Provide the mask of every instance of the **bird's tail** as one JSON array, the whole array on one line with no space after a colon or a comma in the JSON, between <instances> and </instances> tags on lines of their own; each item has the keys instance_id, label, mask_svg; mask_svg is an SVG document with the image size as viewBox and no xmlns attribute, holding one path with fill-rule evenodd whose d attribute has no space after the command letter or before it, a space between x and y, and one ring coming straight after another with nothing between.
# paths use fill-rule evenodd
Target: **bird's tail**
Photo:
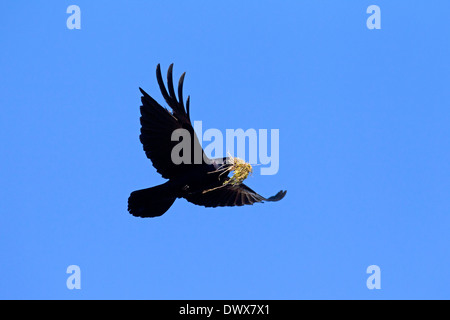
<instances>
[{"instance_id":1,"label":"bird's tail","mask_svg":"<svg viewBox=\"0 0 450 320\"><path fill-rule=\"evenodd\" d=\"M171 191L171 189L167 183L150 188L139 190L132 192L128 200L128 210L133 216L142 217L155 217L163 215L171 206L174 202L176 198Z\"/></svg>"}]
</instances>

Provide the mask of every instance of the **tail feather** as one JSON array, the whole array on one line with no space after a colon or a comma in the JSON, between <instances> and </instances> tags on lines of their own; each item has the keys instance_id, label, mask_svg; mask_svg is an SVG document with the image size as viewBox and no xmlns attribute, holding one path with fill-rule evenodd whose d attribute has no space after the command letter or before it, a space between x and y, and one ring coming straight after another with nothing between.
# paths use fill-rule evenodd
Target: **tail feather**
<instances>
[{"instance_id":1,"label":"tail feather","mask_svg":"<svg viewBox=\"0 0 450 320\"><path fill-rule=\"evenodd\" d=\"M176 198L175 196L171 195L170 190L165 184L164 184L150 188L135 191L131 193L128 199L128 210L133 216L140 217L155 217L163 215L171 206L174 202Z\"/></svg>"}]
</instances>

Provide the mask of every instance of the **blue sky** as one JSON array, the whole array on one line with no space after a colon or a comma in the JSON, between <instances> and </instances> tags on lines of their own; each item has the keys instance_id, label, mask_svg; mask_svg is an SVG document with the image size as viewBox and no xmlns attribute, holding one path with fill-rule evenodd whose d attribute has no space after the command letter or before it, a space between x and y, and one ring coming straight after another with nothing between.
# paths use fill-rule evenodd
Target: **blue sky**
<instances>
[{"instance_id":1,"label":"blue sky","mask_svg":"<svg viewBox=\"0 0 450 320\"><path fill-rule=\"evenodd\" d=\"M48 1L44 2L8 1L0 9L0 148L0 178L2 185L0 196L0 299L389 299L450 298L449 278L450 174L450 83L448 1L235 1L217 2L197 1ZM155 76L157 62L165 71L172 61L177 79L186 70L185 95L191 94L191 119L203 121L203 129L280 129L280 169L275 176L252 175L245 183L266 197L282 189L289 190L283 201L238 208L205 209L179 199L164 216L154 219L133 218L126 209L129 192L164 182L143 152L139 139L140 86L162 103ZM81 8L81 30L68 30L66 8L73 3ZM381 30L368 30L366 7L374 4L381 8ZM81 271L81 290L68 290L66 267L77 264ZM366 267L377 264L381 271L381 290L368 290Z\"/></svg>"}]
</instances>

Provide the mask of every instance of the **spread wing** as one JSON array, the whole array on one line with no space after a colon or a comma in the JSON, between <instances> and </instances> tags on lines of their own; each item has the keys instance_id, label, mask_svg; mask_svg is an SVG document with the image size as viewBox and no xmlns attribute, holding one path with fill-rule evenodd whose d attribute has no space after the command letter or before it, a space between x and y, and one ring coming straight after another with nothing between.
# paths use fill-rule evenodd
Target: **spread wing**
<instances>
[{"instance_id":1,"label":"spread wing","mask_svg":"<svg viewBox=\"0 0 450 320\"><path fill-rule=\"evenodd\" d=\"M257 202L272 201L279 201L286 195L286 191L280 191L274 196L267 198L260 195L244 184L234 186L232 185L228 185L203 193L197 193L186 196L186 200L197 205L208 207L215 207L252 205Z\"/></svg>"},{"instance_id":2,"label":"spread wing","mask_svg":"<svg viewBox=\"0 0 450 320\"><path fill-rule=\"evenodd\" d=\"M174 91L172 74L173 64L170 65L167 76L168 93L162 79L159 63L156 72L158 83L162 94L166 102L172 110L172 112L163 107L150 96L143 89L139 88L143 96L141 97L142 105L140 108L141 116L140 120L141 124L141 132L140 139L147 157L151 160L158 173L160 173L164 178L169 179L178 176L187 170L190 165L194 164L194 151L201 152L202 159L208 159L204 154L198 139L191 124L189 112L189 107L190 97L188 96L185 110L183 99L183 85L185 73L180 77L178 85L178 101ZM171 156L173 148L181 141L171 141L173 131L181 128L186 129L190 134L190 140L191 146L190 151L190 162L187 163L175 164L172 160Z\"/></svg>"}]
</instances>

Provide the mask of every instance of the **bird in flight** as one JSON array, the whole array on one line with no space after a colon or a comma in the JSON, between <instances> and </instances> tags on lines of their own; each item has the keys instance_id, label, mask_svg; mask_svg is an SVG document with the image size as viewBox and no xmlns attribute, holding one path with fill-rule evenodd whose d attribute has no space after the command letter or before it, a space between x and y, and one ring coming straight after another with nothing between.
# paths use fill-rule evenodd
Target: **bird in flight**
<instances>
[{"instance_id":1,"label":"bird in flight","mask_svg":"<svg viewBox=\"0 0 450 320\"><path fill-rule=\"evenodd\" d=\"M183 198L196 205L207 207L242 206L267 201L271 202L281 200L285 195L287 191L280 191L274 196L267 198L260 195L244 184L242 182L251 170L251 166L242 160L231 156L222 158L210 159L205 155L191 123L189 111L190 97L188 96L185 107L183 99L183 85L185 73L181 75L178 85L178 100L174 90L172 73L173 64L168 68L167 79L168 92L161 77L160 65L157 64L156 75L160 90L171 111L163 107L141 88L139 88L142 93L140 111L141 115L140 119L141 129L140 140L146 155L151 161L158 173L168 181L160 185L132 192L128 199L128 211L135 217L157 217L163 215L171 206L177 198ZM172 151L179 142L172 140L172 133L178 129L182 129L190 134L191 150L201 150L202 161L195 161L194 151L189 155L192 161L184 161L178 164L172 160ZM227 174L234 170L234 174L231 178Z\"/></svg>"}]
</instances>

